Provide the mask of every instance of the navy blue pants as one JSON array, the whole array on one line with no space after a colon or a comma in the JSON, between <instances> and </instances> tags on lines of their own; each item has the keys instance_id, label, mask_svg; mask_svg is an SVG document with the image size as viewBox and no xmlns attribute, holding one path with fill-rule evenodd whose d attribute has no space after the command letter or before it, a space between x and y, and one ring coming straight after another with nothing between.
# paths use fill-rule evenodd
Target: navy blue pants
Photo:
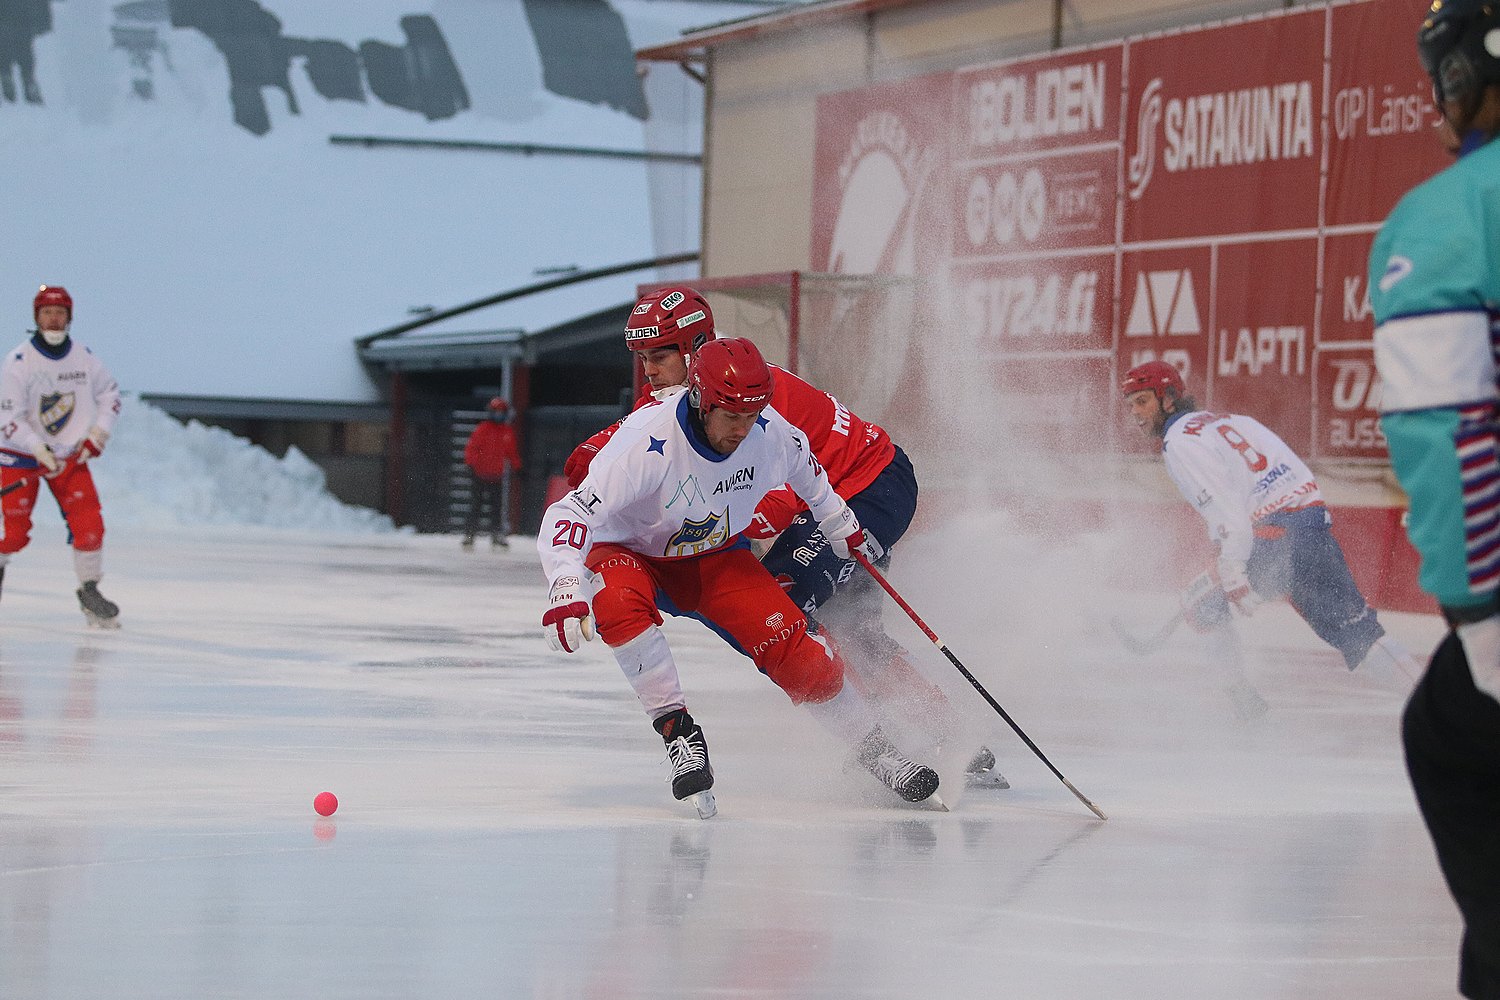
<instances>
[{"instance_id":1,"label":"navy blue pants","mask_svg":"<svg viewBox=\"0 0 1500 1000\"><path fill-rule=\"evenodd\" d=\"M779 537L762 562L781 584L793 601L807 613L811 613L830 599L837 590L855 578L856 561L837 559L809 511L802 511ZM847 501L863 529L873 540L878 557L875 564L883 568L889 565L889 551L904 534L912 521L917 504L918 486L911 462L899 445L891 462L869 486Z\"/></svg>"},{"instance_id":2,"label":"navy blue pants","mask_svg":"<svg viewBox=\"0 0 1500 1000\"><path fill-rule=\"evenodd\" d=\"M1349 669L1354 669L1384 632L1374 611L1357 588L1340 546L1330 530L1331 518L1324 507L1316 507L1269 516L1256 527L1257 536L1246 568L1251 586L1257 594L1269 600L1286 598L1322 640L1341 652ZM1200 603L1197 610L1197 626L1211 629L1229 623L1232 614L1221 591Z\"/></svg>"}]
</instances>

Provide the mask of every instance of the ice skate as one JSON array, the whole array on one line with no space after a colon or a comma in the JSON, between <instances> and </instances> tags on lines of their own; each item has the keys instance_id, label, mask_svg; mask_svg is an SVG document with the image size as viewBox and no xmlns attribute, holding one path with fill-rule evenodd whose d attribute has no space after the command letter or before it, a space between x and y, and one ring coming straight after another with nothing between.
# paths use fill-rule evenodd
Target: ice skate
<instances>
[{"instance_id":1,"label":"ice skate","mask_svg":"<svg viewBox=\"0 0 1500 1000\"><path fill-rule=\"evenodd\" d=\"M716 815L716 804L712 791L714 778L705 737L702 730L685 710L678 710L656 720L654 724L666 744L668 758L673 768L671 777L673 796L679 800L689 800L702 820Z\"/></svg>"},{"instance_id":2,"label":"ice skate","mask_svg":"<svg viewBox=\"0 0 1500 1000\"><path fill-rule=\"evenodd\" d=\"M76 592L82 610L88 623L92 627L104 629L115 629L119 627L119 606L105 598L98 590L97 581L86 581Z\"/></svg>"},{"instance_id":3,"label":"ice skate","mask_svg":"<svg viewBox=\"0 0 1500 1000\"><path fill-rule=\"evenodd\" d=\"M508 537L500 535L494 535L491 540L491 549L509 549Z\"/></svg>"},{"instance_id":4,"label":"ice skate","mask_svg":"<svg viewBox=\"0 0 1500 1000\"><path fill-rule=\"evenodd\" d=\"M475 543L475 539L473 535L466 535L461 542L461 547L466 550L472 550Z\"/></svg>"},{"instance_id":5,"label":"ice skate","mask_svg":"<svg viewBox=\"0 0 1500 1000\"><path fill-rule=\"evenodd\" d=\"M895 748L878 727L865 736L857 751L857 758L860 764L905 801L916 803L933 797L939 785L939 776L931 767L914 761ZM938 799L935 804L942 806Z\"/></svg>"},{"instance_id":6,"label":"ice skate","mask_svg":"<svg viewBox=\"0 0 1500 1000\"><path fill-rule=\"evenodd\" d=\"M997 761L993 752L987 747L981 745L965 768L965 780L969 788L1007 789L1011 787L1007 779L996 768Z\"/></svg>"}]
</instances>

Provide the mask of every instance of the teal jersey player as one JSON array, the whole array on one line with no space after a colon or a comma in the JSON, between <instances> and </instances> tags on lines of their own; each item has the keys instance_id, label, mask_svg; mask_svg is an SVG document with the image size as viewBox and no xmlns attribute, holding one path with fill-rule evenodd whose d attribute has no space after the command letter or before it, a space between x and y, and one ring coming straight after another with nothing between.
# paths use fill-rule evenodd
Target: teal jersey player
<instances>
[{"instance_id":1,"label":"teal jersey player","mask_svg":"<svg viewBox=\"0 0 1500 1000\"><path fill-rule=\"evenodd\" d=\"M1382 380L1382 422L1394 469L1410 499L1409 535L1422 557L1420 585L1448 609L1477 609L1492 601L1500 578L1500 477L1493 444L1497 392L1495 355L1500 319L1500 143L1488 142L1406 194L1377 236L1370 259L1370 289L1376 320L1375 347Z\"/></svg>"},{"instance_id":2,"label":"teal jersey player","mask_svg":"<svg viewBox=\"0 0 1500 1000\"><path fill-rule=\"evenodd\" d=\"M1370 279L1376 321L1375 359L1383 380L1382 417L1393 469L1410 498L1409 536L1421 555L1420 585L1438 600L1449 628L1403 710L1401 735L1408 774L1444 878L1464 919L1457 988L1469 1000L1500 1000L1500 603L1500 396L1495 355L1500 344L1500 118L1500 0L1434 0L1417 33L1418 52L1434 88L1438 138L1459 161L1406 194L1385 223L1372 248Z\"/></svg>"}]
</instances>

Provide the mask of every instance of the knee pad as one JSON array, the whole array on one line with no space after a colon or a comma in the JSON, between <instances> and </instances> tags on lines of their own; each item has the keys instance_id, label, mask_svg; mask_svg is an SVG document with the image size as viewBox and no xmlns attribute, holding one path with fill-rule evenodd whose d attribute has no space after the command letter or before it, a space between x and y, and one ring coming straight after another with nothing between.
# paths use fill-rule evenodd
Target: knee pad
<instances>
[{"instance_id":1,"label":"knee pad","mask_svg":"<svg viewBox=\"0 0 1500 1000\"><path fill-rule=\"evenodd\" d=\"M78 466L70 473L60 478L53 490L70 532L72 547L79 552L95 551L102 547L104 536L104 526L98 497L90 474L85 466Z\"/></svg>"},{"instance_id":2,"label":"knee pad","mask_svg":"<svg viewBox=\"0 0 1500 1000\"><path fill-rule=\"evenodd\" d=\"M5 537L0 540L0 554L13 555L24 549L29 542L29 521L18 523L7 518L5 522Z\"/></svg>"},{"instance_id":3,"label":"knee pad","mask_svg":"<svg viewBox=\"0 0 1500 1000\"><path fill-rule=\"evenodd\" d=\"M591 568L603 583L592 599L592 608L599 634L609 646L619 646L634 639L650 628L662 624L662 618L654 598L654 588L640 563L632 556L622 553L605 559Z\"/></svg>"},{"instance_id":4,"label":"knee pad","mask_svg":"<svg viewBox=\"0 0 1500 1000\"><path fill-rule=\"evenodd\" d=\"M606 587L594 596L592 605L597 627L600 635L608 645L615 646L628 642L650 628L661 624L661 616L654 604L647 596L629 587Z\"/></svg>"},{"instance_id":5,"label":"knee pad","mask_svg":"<svg viewBox=\"0 0 1500 1000\"><path fill-rule=\"evenodd\" d=\"M75 550L82 552L92 552L102 548L104 537L104 525L98 510L92 511L75 511L67 519L68 526L72 539L72 545Z\"/></svg>"},{"instance_id":6,"label":"knee pad","mask_svg":"<svg viewBox=\"0 0 1500 1000\"><path fill-rule=\"evenodd\" d=\"M835 697L843 687L844 664L821 637L809 635L804 624L784 641L773 640L764 651L752 650L752 654L763 671L787 694L794 704L826 702Z\"/></svg>"},{"instance_id":7,"label":"knee pad","mask_svg":"<svg viewBox=\"0 0 1500 1000\"><path fill-rule=\"evenodd\" d=\"M24 507L20 507L6 511L3 518L3 537L0 537L0 552L8 555L17 553L26 547L29 542L29 533L32 523L30 503L25 503Z\"/></svg>"}]
</instances>

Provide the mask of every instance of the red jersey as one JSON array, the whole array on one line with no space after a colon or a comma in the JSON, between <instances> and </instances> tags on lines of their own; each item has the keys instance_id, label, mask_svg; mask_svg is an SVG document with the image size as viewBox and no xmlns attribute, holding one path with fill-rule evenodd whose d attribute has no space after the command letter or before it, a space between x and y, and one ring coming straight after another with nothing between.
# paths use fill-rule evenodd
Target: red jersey
<instances>
[{"instance_id":1,"label":"red jersey","mask_svg":"<svg viewBox=\"0 0 1500 1000\"><path fill-rule=\"evenodd\" d=\"M477 425L467 441L463 459L479 479L491 481L500 479L508 469L519 470L521 465L514 429L508 424L484 419Z\"/></svg>"},{"instance_id":2,"label":"red jersey","mask_svg":"<svg viewBox=\"0 0 1500 1000\"><path fill-rule=\"evenodd\" d=\"M895 444L880 426L861 419L830 394L821 391L789 372L773 365L774 385L771 407L804 433L836 493L847 500L868 487L895 457ZM753 537L769 537L782 531L805 505L794 493L784 487L768 494L757 508L756 523L745 533ZM595 454L612 437L619 423L598 432L576 448L565 464L565 474L572 488L581 483ZM636 409L654 400L648 389L637 402Z\"/></svg>"}]
</instances>

